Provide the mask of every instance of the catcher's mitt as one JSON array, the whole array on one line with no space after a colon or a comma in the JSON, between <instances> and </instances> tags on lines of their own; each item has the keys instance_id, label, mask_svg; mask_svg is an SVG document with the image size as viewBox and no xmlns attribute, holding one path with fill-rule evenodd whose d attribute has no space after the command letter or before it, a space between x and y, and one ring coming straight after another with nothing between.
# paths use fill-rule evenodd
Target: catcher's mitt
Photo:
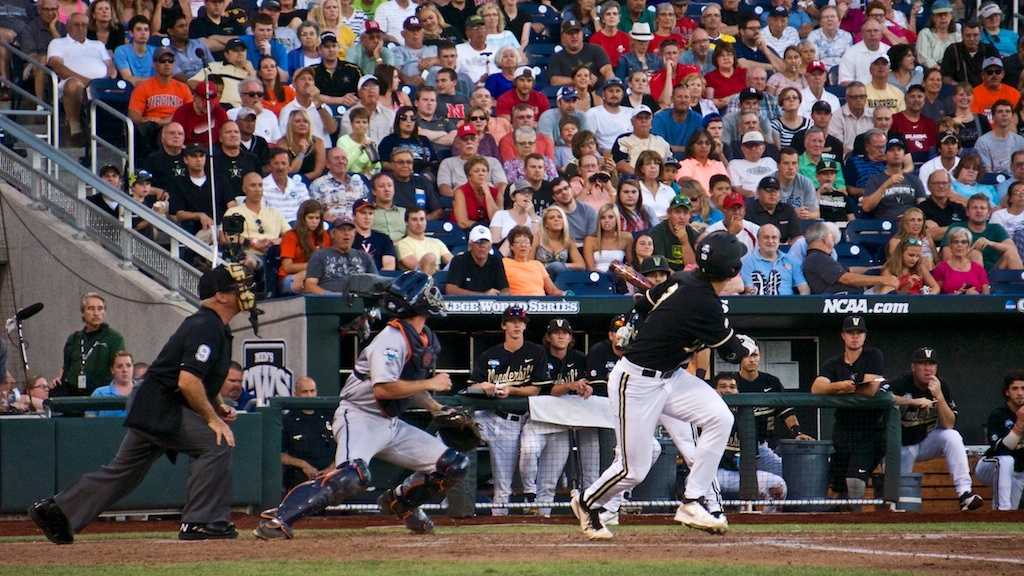
<instances>
[{"instance_id":1,"label":"catcher's mitt","mask_svg":"<svg viewBox=\"0 0 1024 576\"><path fill-rule=\"evenodd\" d=\"M462 408L445 407L442 411L434 415L431 425L438 433L447 446L463 452L471 451L484 444L478 425L473 419L469 410Z\"/></svg>"}]
</instances>

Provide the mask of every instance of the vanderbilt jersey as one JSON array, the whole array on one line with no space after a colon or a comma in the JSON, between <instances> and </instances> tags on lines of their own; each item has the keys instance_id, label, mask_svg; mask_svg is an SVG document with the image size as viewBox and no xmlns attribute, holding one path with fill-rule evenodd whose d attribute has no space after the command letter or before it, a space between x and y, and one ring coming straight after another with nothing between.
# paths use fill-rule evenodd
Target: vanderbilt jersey
<instances>
[{"instance_id":1,"label":"vanderbilt jersey","mask_svg":"<svg viewBox=\"0 0 1024 576\"><path fill-rule=\"evenodd\" d=\"M514 352L507 351L503 344L496 345L484 351L476 361L471 378L471 383L488 382L508 387L531 386L545 386L551 383L548 373L546 352L540 345L530 342L524 342L523 346Z\"/></svg>"},{"instance_id":2,"label":"vanderbilt jersey","mask_svg":"<svg viewBox=\"0 0 1024 576\"><path fill-rule=\"evenodd\" d=\"M934 405L928 408L919 408L907 406L900 406L903 446L910 446L922 442L927 435L938 426L938 409ZM926 389L922 389L915 384L911 374L906 374L890 383L891 391L894 396L910 399L922 398L933 399L932 394ZM940 381L943 396L955 415L957 414L957 407L947 383Z\"/></svg>"}]
</instances>

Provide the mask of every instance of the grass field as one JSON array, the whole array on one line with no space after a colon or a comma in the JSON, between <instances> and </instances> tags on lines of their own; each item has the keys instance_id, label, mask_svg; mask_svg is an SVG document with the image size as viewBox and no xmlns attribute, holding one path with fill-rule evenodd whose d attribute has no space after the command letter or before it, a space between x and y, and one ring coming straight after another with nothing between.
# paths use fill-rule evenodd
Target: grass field
<instances>
[{"instance_id":1,"label":"grass field","mask_svg":"<svg viewBox=\"0 0 1024 576\"><path fill-rule=\"evenodd\" d=\"M830 574L846 576L908 574L1019 574L1024 567L1018 544L1024 536L1024 524L1018 522L954 523L735 525L726 537L714 537L673 526L627 525L615 527L616 538L608 543L589 543L570 525L485 525L438 528L432 536L411 536L401 526L300 530L293 541L262 543L245 531L237 541L178 543L173 532L83 533L72 546L53 546L32 535L0 537L0 575L65 576L222 576L227 575L306 576L322 574L420 576L486 575L491 576L659 576L669 574L703 574L721 576L764 574L791 576Z\"/></svg>"}]
</instances>

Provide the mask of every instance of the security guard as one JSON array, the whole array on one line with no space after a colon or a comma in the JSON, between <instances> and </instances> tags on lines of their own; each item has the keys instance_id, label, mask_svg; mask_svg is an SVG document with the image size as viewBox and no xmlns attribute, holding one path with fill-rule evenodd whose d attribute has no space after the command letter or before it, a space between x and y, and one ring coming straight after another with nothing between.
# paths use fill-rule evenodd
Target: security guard
<instances>
[{"instance_id":1,"label":"security guard","mask_svg":"<svg viewBox=\"0 0 1024 576\"><path fill-rule=\"evenodd\" d=\"M332 419L330 415L318 410L293 410L282 417L282 445L281 460L283 467L283 485L285 492L301 483L314 478L322 471L328 471L334 468L334 458L336 446L332 431ZM316 383L311 377L301 377L295 383L293 396L298 397L314 397L318 396Z\"/></svg>"},{"instance_id":2,"label":"security guard","mask_svg":"<svg viewBox=\"0 0 1024 576\"><path fill-rule=\"evenodd\" d=\"M230 459L235 440L229 424L236 419L235 410L221 403L218 393L226 377L231 360L232 340L229 323L240 311L253 309L255 304L252 279L241 265L225 264L204 273L199 282L200 309L181 324L151 365L144 380L130 399L125 425L128 430L112 463L82 477L72 485L53 497L38 501L29 510L30 517L49 539L56 544L71 544L73 537L105 510L140 484L152 464L165 454L173 461L179 451L192 458L179 540L229 539L237 537L237 531L229 520L231 496Z\"/></svg>"}]
</instances>

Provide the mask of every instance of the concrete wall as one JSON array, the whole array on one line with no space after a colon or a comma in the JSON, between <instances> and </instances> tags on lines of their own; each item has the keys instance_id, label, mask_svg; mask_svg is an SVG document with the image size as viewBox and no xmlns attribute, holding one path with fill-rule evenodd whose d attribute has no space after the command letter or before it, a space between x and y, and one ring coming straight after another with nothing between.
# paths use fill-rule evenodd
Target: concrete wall
<instances>
[{"instance_id":1,"label":"concrete wall","mask_svg":"<svg viewBox=\"0 0 1024 576\"><path fill-rule=\"evenodd\" d=\"M261 302L257 305L264 313L259 316L260 332L260 339L269 340L284 340L286 344L286 366L296 378L307 374L307 350L305 302L302 296L265 302ZM250 326L248 313L243 312L232 321L231 325L234 342L233 358L242 363L242 347L245 342L256 340Z\"/></svg>"}]
</instances>

